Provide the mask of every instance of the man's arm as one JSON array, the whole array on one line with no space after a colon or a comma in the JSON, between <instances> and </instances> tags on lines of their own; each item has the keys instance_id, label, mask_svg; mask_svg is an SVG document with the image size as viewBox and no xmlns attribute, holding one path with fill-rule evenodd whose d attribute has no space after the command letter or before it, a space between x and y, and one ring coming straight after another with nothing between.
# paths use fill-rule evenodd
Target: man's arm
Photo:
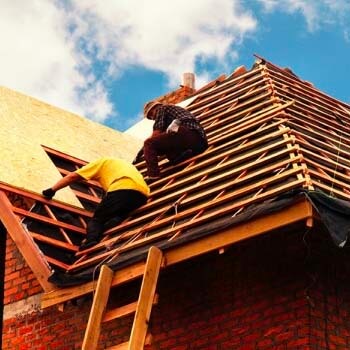
<instances>
[{"instance_id":1,"label":"man's arm","mask_svg":"<svg viewBox=\"0 0 350 350\"><path fill-rule=\"evenodd\" d=\"M62 178L55 184L51 187L43 191L42 194L46 197L50 199L55 195L56 191L60 190L61 189L82 178L81 176L74 172L71 172L66 175L66 176Z\"/></svg>"},{"instance_id":2,"label":"man's arm","mask_svg":"<svg viewBox=\"0 0 350 350\"><path fill-rule=\"evenodd\" d=\"M55 192L61 189L82 178L81 176L74 172L70 172L64 177L59 180L56 184L51 187L51 189L55 191Z\"/></svg>"}]
</instances>

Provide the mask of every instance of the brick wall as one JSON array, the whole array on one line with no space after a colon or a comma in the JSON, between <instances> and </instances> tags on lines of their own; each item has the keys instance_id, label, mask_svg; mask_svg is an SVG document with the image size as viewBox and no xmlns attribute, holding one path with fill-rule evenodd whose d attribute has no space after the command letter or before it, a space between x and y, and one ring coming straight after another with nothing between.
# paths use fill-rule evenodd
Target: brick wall
<instances>
[{"instance_id":1,"label":"brick wall","mask_svg":"<svg viewBox=\"0 0 350 350\"><path fill-rule=\"evenodd\" d=\"M4 303L5 305L13 303L39 293L43 291L37 280L23 258L12 239L8 237L6 241L5 273L4 284Z\"/></svg>"},{"instance_id":2,"label":"brick wall","mask_svg":"<svg viewBox=\"0 0 350 350\"><path fill-rule=\"evenodd\" d=\"M232 349L247 350L251 349L302 350L314 349L325 350L329 349L344 350L350 348L350 265L346 250L341 251L333 248L330 242L319 237L326 237L324 233L315 231L306 235L302 232L275 233L242 243L230 248L223 254L214 253L170 268L162 273L158 284L159 302L153 309L149 329L153 336L153 344L146 349L156 350L223 350ZM62 313L55 307L4 320L3 350L24 349L44 350L49 349L65 350L80 349L92 299L88 296L66 305ZM105 324L101 337L100 349L122 341L127 341L132 322L132 317ZM136 298L139 281L113 291L113 301L122 303Z\"/></svg>"}]
</instances>

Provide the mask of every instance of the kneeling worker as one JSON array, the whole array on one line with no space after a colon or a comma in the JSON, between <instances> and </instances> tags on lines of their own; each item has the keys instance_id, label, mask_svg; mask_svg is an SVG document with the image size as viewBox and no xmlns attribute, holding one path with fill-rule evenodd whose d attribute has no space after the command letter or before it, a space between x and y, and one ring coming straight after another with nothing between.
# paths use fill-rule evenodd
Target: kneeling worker
<instances>
[{"instance_id":1,"label":"kneeling worker","mask_svg":"<svg viewBox=\"0 0 350 350\"><path fill-rule=\"evenodd\" d=\"M86 237L78 250L84 250L98 243L101 239L104 231L122 222L130 213L146 203L150 191L140 172L136 168L135 166L124 160L105 157L87 164L74 172L69 173L50 188L46 189L42 193L46 198L51 199L57 191L79 180L94 180L99 182L106 194L96 208L91 219L87 224Z\"/></svg>"},{"instance_id":2,"label":"kneeling worker","mask_svg":"<svg viewBox=\"0 0 350 350\"><path fill-rule=\"evenodd\" d=\"M157 101L151 101L144 106L144 117L154 120L153 131L152 135L144 141L143 153L148 172L149 179L156 179L160 177L160 172L158 164L158 156L165 155L172 164L176 164L186 159L203 152L208 146L207 138L204 130L197 119L187 110L179 106L168 104L163 104ZM140 152L138 157L140 159Z\"/></svg>"}]
</instances>

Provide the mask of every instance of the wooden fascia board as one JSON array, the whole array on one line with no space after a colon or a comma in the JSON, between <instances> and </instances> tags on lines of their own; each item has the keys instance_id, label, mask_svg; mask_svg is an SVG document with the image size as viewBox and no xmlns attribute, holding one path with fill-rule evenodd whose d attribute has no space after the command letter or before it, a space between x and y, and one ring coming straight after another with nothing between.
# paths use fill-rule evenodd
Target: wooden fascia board
<instances>
[{"instance_id":1,"label":"wooden fascia board","mask_svg":"<svg viewBox=\"0 0 350 350\"><path fill-rule=\"evenodd\" d=\"M49 292L55 288L55 286L47 281L49 276L50 276L51 272L47 263L43 258L29 233L24 229L13 212L11 203L4 192L0 190L0 219L14 242L41 285L45 292Z\"/></svg>"},{"instance_id":2,"label":"wooden fascia board","mask_svg":"<svg viewBox=\"0 0 350 350\"><path fill-rule=\"evenodd\" d=\"M282 227L284 227L299 221L312 219L314 215L312 207L308 199L304 199L278 212L272 213L238 225L184 245L167 250L164 254L165 267L170 266L195 257L236 243L240 241L254 237ZM80 297L93 291L97 281L93 281L79 286L60 289L42 295L41 306L45 308L68 301L74 298ZM112 286L118 286L144 275L145 262L139 262L130 266L121 269L114 272Z\"/></svg>"}]
</instances>

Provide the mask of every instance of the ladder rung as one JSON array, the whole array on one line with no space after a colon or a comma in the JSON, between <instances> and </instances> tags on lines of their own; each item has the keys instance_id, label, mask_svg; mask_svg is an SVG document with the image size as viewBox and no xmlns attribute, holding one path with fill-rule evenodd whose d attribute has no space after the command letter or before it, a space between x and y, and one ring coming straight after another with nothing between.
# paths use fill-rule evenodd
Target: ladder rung
<instances>
[{"instance_id":1,"label":"ladder rung","mask_svg":"<svg viewBox=\"0 0 350 350\"><path fill-rule=\"evenodd\" d=\"M129 342L123 342L125 343L121 343L117 345L116 345L106 348L106 350L128 350ZM148 333L145 340L145 345L151 345L152 343L152 334L150 333Z\"/></svg>"},{"instance_id":2,"label":"ladder rung","mask_svg":"<svg viewBox=\"0 0 350 350\"><path fill-rule=\"evenodd\" d=\"M113 346L106 348L106 350L128 350L128 348L129 342L126 342Z\"/></svg>"},{"instance_id":3,"label":"ladder rung","mask_svg":"<svg viewBox=\"0 0 350 350\"><path fill-rule=\"evenodd\" d=\"M103 323L106 322L119 318L124 317L133 313L136 311L137 303L137 301L124 306L119 307L111 310L106 311L102 321ZM158 294L155 294L153 301L153 305L154 305L158 303L158 298L159 298Z\"/></svg>"},{"instance_id":4,"label":"ladder rung","mask_svg":"<svg viewBox=\"0 0 350 350\"><path fill-rule=\"evenodd\" d=\"M137 302L134 302L127 305L110 310L106 311L104 316L102 322L107 322L117 318L120 318L128 315L136 311Z\"/></svg>"},{"instance_id":5,"label":"ladder rung","mask_svg":"<svg viewBox=\"0 0 350 350\"><path fill-rule=\"evenodd\" d=\"M82 346L82 350L96 350L98 346L98 341L102 322L106 322L129 314L134 312L135 314L130 336L129 340L130 341L106 348L112 350L139 350L143 349L144 345L151 341L152 336L147 333L149 319L152 307L158 300L158 296L155 292L159 273L163 257L161 250L154 246L149 249L142 280L138 301L106 312L106 308L112 284L114 273L107 265L102 265L99 277L97 283L96 292L94 296L89 318Z\"/></svg>"}]
</instances>

